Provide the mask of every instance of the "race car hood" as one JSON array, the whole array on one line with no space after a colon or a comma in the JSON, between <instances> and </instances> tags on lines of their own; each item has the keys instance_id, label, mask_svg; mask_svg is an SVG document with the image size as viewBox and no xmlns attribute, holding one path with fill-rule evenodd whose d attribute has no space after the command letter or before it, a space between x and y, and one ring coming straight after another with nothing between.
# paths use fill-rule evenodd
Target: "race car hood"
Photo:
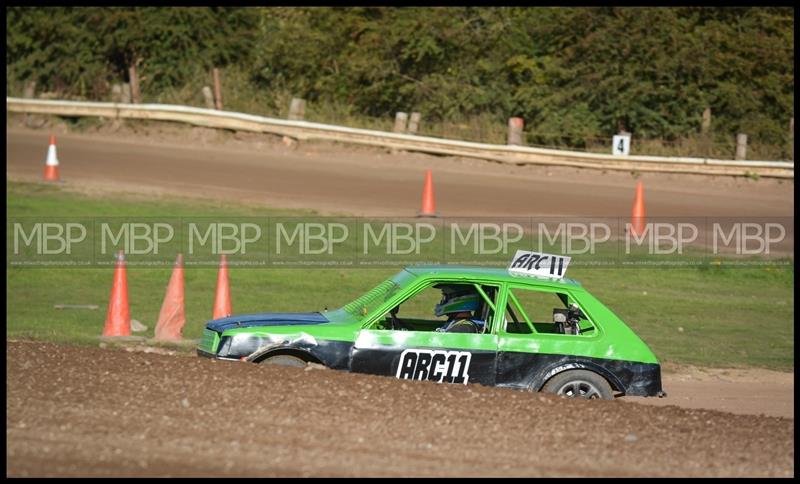
<instances>
[{"instance_id":1,"label":"race car hood","mask_svg":"<svg viewBox=\"0 0 800 484\"><path fill-rule=\"evenodd\" d=\"M313 312L309 313L266 313L243 315L236 315L211 321L207 324L207 328L218 332L222 332L229 329L241 328L259 326L279 326L302 325L312 325L330 322L329 320L319 312Z\"/></svg>"}]
</instances>

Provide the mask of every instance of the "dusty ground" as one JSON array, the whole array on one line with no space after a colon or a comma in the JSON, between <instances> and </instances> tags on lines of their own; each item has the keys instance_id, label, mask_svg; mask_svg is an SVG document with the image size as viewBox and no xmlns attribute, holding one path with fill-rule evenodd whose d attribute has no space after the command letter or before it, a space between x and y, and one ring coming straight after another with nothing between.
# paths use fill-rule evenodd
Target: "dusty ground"
<instances>
[{"instance_id":1,"label":"dusty ground","mask_svg":"<svg viewBox=\"0 0 800 484\"><path fill-rule=\"evenodd\" d=\"M120 350L7 341L7 476L660 476L794 476L794 419L732 414L717 411L643 405L620 401L574 401L547 395L478 386L441 385L327 370L301 370Z\"/></svg>"},{"instance_id":2,"label":"dusty ground","mask_svg":"<svg viewBox=\"0 0 800 484\"><path fill-rule=\"evenodd\" d=\"M659 399L636 397L626 397L624 401L662 406L673 405L685 408L704 408L745 415L761 415L794 418L794 373L780 372L762 369L714 369L668 364L663 367L662 379L664 387L668 393L668 398Z\"/></svg>"},{"instance_id":3,"label":"dusty ground","mask_svg":"<svg viewBox=\"0 0 800 484\"><path fill-rule=\"evenodd\" d=\"M165 122L150 130L123 128L111 133L107 126L99 132L78 134L67 132L56 135L61 175L66 187L193 195L238 201L262 203L277 207L313 209L325 214L338 213L372 216L413 216L419 210L425 169L432 168L437 208L441 216L538 216L629 217L637 178L626 172L539 166L514 166L477 160L410 153L390 154L380 149L320 142L302 143L292 148L282 144L276 136L247 133L227 134L221 131L198 128L177 128ZM793 180L761 179L692 175L643 173L647 217L782 217L793 216ZM58 129L33 130L10 123L7 127L7 178L41 180L50 132Z\"/></svg>"},{"instance_id":4,"label":"dusty ground","mask_svg":"<svg viewBox=\"0 0 800 484\"><path fill-rule=\"evenodd\" d=\"M11 121L7 126L7 179L40 181L50 132L57 132L62 188L85 192L118 194L125 191L150 196L185 196L296 209L310 209L325 215L346 214L360 216L393 217L415 216L420 207L425 169L432 169L437 213L443 217L492 217L486 221L519 220L513 217L535 217L538 222L599 222L622 228L629 221L636 182L642 180L648 222L690 222L700 229L696 244L711 245L713 222L727 224L732 222L779 223L785 227L786 237L771 246L771 254L793 255L794 180L654 173L632 174L628 172L528 165L517 166L474 159L401 152L393 154L378 148L322 142L305 142L287 147L278 136L186 127L174 123L124 124L117 131L107 125L78 135L59 125L36 131Z\"/></svg>"}]
</instances>

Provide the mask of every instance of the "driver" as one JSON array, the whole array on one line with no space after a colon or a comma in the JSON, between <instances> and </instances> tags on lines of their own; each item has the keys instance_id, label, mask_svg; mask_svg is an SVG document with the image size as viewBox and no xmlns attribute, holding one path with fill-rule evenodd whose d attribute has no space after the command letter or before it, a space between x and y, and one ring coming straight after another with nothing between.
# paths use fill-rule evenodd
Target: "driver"
<instances>
[{"instance_id":1,"label":"driver","mask_svg":"<svg viewBox=\"0 0 800 484\"><path fill-rule=\"evenodd\" d=\"M448 319L442 326L436 329L437 332L464 333L479 333L483 332L484 322L476 318L473 314L479 307L480 299L480 295L468 289L451 286L442 287L443 297L439 304L436 305L434 311L436 316L448 315Z\"/></svg>"}]
</instances>

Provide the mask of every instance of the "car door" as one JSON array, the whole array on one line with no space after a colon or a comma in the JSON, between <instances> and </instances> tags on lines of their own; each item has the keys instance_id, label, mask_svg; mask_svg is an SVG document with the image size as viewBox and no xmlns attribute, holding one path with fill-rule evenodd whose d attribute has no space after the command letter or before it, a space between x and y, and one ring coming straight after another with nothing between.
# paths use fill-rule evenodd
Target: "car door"
<instances>
[{"instance_id":1,"label":"car door","mask_svg":"<svg viewBox=\"0 0 800 484\"><path fill-rule=\"evenodd\" d=\"M565 290L542 287L534 287L512 284L507 286L502 302L504 319L498 326L498 355L496 385L525 388L535 381L539 383L549 370L560 365L567 365L583 359L575 355L587 352L586 348L592 345L597 338L597 330L588 319L582 322L580 335L560 334L552 318L553 309L560 309L565 307L569 301L574 301L570 293Z\"/></svg>"},{"instance_id":2,"label":"car door","mask_svg":"<svg viewBox=\"0 0 800 484\"><path fill-rule=\"evenodd\" d=\"M444 322L407 316L403 319L414 325L414 330L389 329L389 316L385 314L363 328L358 335L351 352L351 371L406 379L465 384L469 383L494 384L496 371L497 337L494 311L491 307L488 329L483 333L447 333L434 331ZM430 290L438 281L433 281L417 291L400 304L401 309L408 300L417 297L426 290ZM485 292L487 298L495 297L500 292L495 290L491 296ZM433 305L430 310L432 316Z\"/></svg>"}]
</instances>

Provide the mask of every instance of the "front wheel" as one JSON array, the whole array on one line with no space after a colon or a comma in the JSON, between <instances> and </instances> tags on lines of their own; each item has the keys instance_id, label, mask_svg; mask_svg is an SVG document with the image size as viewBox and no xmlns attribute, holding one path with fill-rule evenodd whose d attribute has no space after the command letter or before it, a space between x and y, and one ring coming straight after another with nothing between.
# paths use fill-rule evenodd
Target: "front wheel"
<instances>
[{"instance_id":1,"label":"front wheel","mask_svg":"<svg viewBox=\"0 0 800 484\"><path fill-rule=\"evenodd\" d=\"M295 367L301 368L305 368L307 365L306 361L298 357L286 354L278 355L266 358L257 363L264 364L268 364Z\"/></svg>"},{"instance_id":2,"label":"front wheel","mask_svg":"<svg viewBox=\"0 0 800 484\"><path fill-rule=\"evenodd\" d=\"M570 398L598 399L613 400L613 393L610 385L603 377L593 372L585 370L571 370L559 374L550 379L543 387L542 391L559 395Z\"/></svg>"}]
</instances>

